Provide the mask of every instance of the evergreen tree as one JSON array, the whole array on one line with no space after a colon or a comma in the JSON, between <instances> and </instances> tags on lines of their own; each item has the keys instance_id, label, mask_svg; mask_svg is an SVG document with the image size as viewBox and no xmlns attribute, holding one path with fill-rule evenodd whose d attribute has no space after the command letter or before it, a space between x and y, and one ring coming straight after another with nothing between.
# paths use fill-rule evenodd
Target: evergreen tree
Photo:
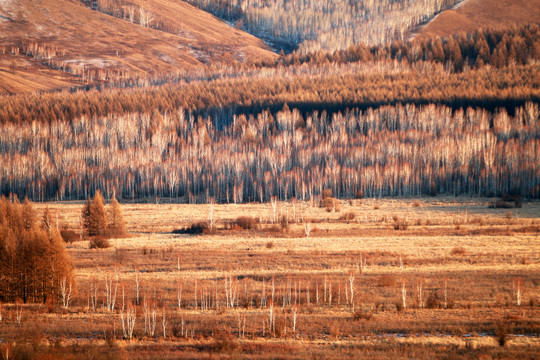
<instances>
[{"instance_id":1,"label":"evergreen tree","mask_svg":"<svg viewBox=\"0 0 540 360\"><path fill-rule=\"evenodd\" d=\"M105 235L107 230L107 218L105 209L103 196L99 190L97 190L93 199L89 198L82 211L83 225L87 232L88 236L92 236Z\"/></svg>"},{"instance_id":2,"label":"evergreen tree","mask_svg":"<svg viewBox=\"0 0 540 360\"><path fill-rule=\"evenodd\" d=\"M113 237L121 237L127 233L125 223L120 205L113 193L113 197L110 203L109 216L109 234Z\"/></svg>"}]
</instances>

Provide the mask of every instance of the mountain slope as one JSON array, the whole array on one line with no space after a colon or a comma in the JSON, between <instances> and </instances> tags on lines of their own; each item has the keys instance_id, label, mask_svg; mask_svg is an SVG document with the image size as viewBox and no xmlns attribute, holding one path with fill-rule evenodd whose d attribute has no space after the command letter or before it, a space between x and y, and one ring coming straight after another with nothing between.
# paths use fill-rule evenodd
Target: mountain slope
<instances>
[{"instance_id":1,"label":"mountain slope","mask_svg":"<svg viewBox=\"0 0 540 360\"><path fill-rule=\"evenodd\" d=\"M494 27L494 28L533 23L540 24L540 0L465 0L453 9L444 11L426 25L421 27L418 31L414 39L419 39L436 36L444 37L462 32L471 32L480 28Z\"/></svg>"},{"instance_id":2,"label":"mountain slope","mask_svg":"<svg viewBox=\"0 0 540 360\"><path fill-rule=\"evenodd\" d=\"M0 88L12 92L42 90L60 88L67 84L78 84L101 80L154 76L207 67L211 65L268 59L276 56L261 40L236 29L207 13L185 3L160 0L142 0L133 2L138 12L143 10L177 32L173 34L143 26L90 9L78 0L0 0ZM13 76L28 79L22 84L13 84ZM45 79L40 80L43 76L52 78L49 84Z\"/></svg>"}]
</instances>

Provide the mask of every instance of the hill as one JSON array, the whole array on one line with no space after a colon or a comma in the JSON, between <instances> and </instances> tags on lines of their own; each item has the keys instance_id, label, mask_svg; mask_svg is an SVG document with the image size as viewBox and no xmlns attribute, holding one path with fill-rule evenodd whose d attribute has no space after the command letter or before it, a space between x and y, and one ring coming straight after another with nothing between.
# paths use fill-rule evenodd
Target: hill
<instances>
[{"instance_id":1,"label":"hill","mask_svg":"<svg viewBox=\"0 0 540 360\"><path fill-rule=\"evenodd\" d=\"M435 36L439 36L443 37L463 32L471 32L480 28L491 28L509 27L515 25L522 25L532 23L540 24L540 0L465 0L449 10L444 11L437 16L427 24L418 28L415 35L413 35L415 39L423 39Z\"/></svg>"},{"instance_id":2,"label":"hill","mask_svg":"<svg viewBox=\"0 0 540 360\"><path fill-rule=\"evenodd\" d=\"M186 3L160 0L136 0L130 3L134 16L121 18L97 11L76 0L1 0L0 5L0 93L14 93L63 88L74 85L127 78L155 76L220 65L256 61L277 57L261 40L231 26L211 15Z\"/></svg>"}]
</instances>

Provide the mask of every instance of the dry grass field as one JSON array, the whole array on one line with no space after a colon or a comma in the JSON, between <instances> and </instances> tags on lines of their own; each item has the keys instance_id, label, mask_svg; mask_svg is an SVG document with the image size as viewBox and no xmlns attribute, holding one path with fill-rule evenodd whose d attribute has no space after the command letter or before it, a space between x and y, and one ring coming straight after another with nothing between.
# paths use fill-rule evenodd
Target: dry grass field
<instances>
[{"instance_id":1,"label":"dry grass field","mask_svg":"<svg viewBox=\"0 0 540 360\"><path fill-rule=\"evenodd\" d=\"M18 356L54 358L261 358L459 358L536 358L540 350L540 202L524 203L522 209L488 209L489 199L449 198L426 198L418 199L366 199L338 202L335 211L312 202L282 202L275 204L186 205L166 202L121 205L131 236L112 240L108 249L90 249L88 240L66 244L75 267L76 292L67 310L62 304L30 305L3 304L1 308L0 351ZM78 231L82 202L35 204L39 211L48 205L59 227ZM208 222L212 213L213 227L198 236L176 232L198 222ZM241 216L253 217L254 228L247 231L235 223ZM135 319L131 341L121 325L130 316Z\"/></svg>"}]
</instances>

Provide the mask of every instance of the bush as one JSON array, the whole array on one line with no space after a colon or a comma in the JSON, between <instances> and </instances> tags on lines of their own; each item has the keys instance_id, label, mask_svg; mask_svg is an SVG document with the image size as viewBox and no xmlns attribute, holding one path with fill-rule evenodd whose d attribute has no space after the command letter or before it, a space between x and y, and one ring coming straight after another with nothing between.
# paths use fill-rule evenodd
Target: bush
<instances>
[{"instance_id":1,"label":"bush","mask_svg":"<svg viewBox=\"0 0 540 360\"><path fill-rule=\"evenodd\" d=\"M324 199L331 198L333 194L332 189L327 189L323 190L322 194L322 198Z\"/></svg>"},{"instance_id":2,"label":"bush","mask_svg":"<svg viewBox=\"0 0 540 360\"><path fill-rule=\"evenodd\" d=\"M419 200L415 200L412 204L413 207L420 207L421 205L420 201Z\"/></svg>"},{"instance_id":3,"label":"bush","mask_svg":"<svg viewBox=\"0 0 540 360\"><path fill-rule=\"evenodd\" d=\"M75 231L66 229L64 229L59 231L63 240L67 243L72 243L80 239L80 237Z\"/></svg>"},{"instance_id":4,"label":"bush","mask_svg":"<svg viewBox=\"0 0 540 360\"><path fill-rule=\"evenodd\" d=\"M350 211L346 213L345 213L339 217L339 220L350 221L355 219L356 215L354 212Z\"/></svg>"},{"instance_id":5,"label":"bush","mask_svg":"<svg viewBox=\"0 0 540 360\"><path fill-rule=\"evenodd\" d=\"M356 310L353 314L353 320L357 321L362 320L371 320L372 318L372 314L361 310Z\"/></svg>"},{"instance_id":6,"label":"bush","mask_svg":"<svg viewBox=\"0 0 540 360\"><path fill-rule=\"evenodd\" d=\"M258 219L250 216L241 216L237 218L236 222L238 226L242 228L247 230L256 229L258 225L259 221Z\"/></svg>"},{"instance_id":7,"label":"bush","mask_svg":"<svg viewBox=\"0 0 540 360\"><path fill-rule=\"evenodd\" d=\"M205 222L197 222L183 229L176 229L171 232L174 234L202 234L206 232L208 232L209 228L208 224Z\"/></svg>"},{"instance_id":8,"label":"bush","mask_svg":"<svg viewBox=\"0 0 540 360\"><path fill-rule=\"evenodd\" d=\"M266 243L266 248L268 249L272 249L274 247L274 243L271 241L270 241Z\"/></svg>"},{"instance_id":9,"label":"bush","mask_svg":"<svg viewBox=\"0 0 540 360\"><path fill-rule=\"evenodd\" d=\"M514 206L516 205L512 202L508 202L503 200L496 200L489 204L488 208L499 208L508 209L516 207Z\"/></svg>"},{"instance_id":10,"label":"bush","mask_svg":"<svg viewBox=\"0 0 540 360\"><path fill-rule=\"evenodd\" d=\"M466 253L466 249L463 247L454 247L451 251L451 255L465 255Z\"/></svg>"},{"instance_id":11,"label":"bush","mask_svg":"<svg viewBox=\"0 0 540 360\"><path fill-rule=\"evenodd\" d=\"M430 309L440 308L440 301L437 294L435 293L430 293L427 299L426 304L426 306L429 310Z\"/></svg>"},{"instance_id":12,"label":"bush","mask_svg":"<svg viewBox=\"0 0 540 360\"><path fill-rule=\"evenodd\" d=\"M395 277L395 276L387 274L385 275L381 275L377 280L377 285L380 287L392 287L396 285L397 281Z\"/></svg>"},{"instance_id":13,"label":"bush","mask_svg":"<svg viewBox=\"0 0 540 360\"><path fill-rule=\"evenodd\" d=\"M505 321L500 321L496 323L495 331L495 335L497 339L498 344L502 347L507 343L508 339L508 325Z\"/></svg>"},{"instance_id":14,"label":"bush","mask_svg":"<svg viewBox=\"0 0 540 360\"><path fill-rule=\"evenodd\" d=\"M111 246L110 243L108 239L102 236L95 236L90 239L90 249L101 249L108 248Z\"/></svg>"},{"instance_id":15,"label":"bush","mask_svg":"<svg viewBox=\"0 0 540 360\"><path fill-rule=\"evenodd\" d=\"M394 224L393 226L395 230L407 230L408 228L408 224L405 220L401 220L396 216L395 215L393 216Z\"/></svg>"},{"instance_id":16,"label":"bush","mask_svg":"<svg viewBox=\"0 0 540 360\"><path fill-rule=\"evenodd\" d=\"M233 335L229 331L223 330L216 330L214 334L215 343L213 347L216 352L229 353L233 352L238 346L238 345Z\"/></svg>"},{"instance_id":17,"label":"bush","mask_svg":"<svg viewBox=\"0 0 540 360\"><path fill-rule=\"evenodd\" d=\"M336 199L331 197L327 197L322 199L320 203L320 207L324 207L328 213L334 210L337 212L341 210L341 206L339 200Z\"/></svg>"}]
</instances>

